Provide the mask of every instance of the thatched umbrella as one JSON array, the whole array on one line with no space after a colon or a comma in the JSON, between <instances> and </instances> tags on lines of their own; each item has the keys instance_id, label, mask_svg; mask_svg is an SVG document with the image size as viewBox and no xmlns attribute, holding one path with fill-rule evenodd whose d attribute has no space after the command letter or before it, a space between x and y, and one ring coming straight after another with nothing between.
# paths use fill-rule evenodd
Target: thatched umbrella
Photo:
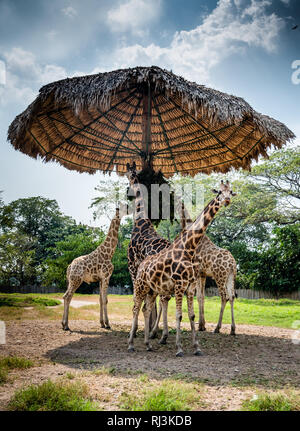
<instances>
[{"instance_id":1,"label":"thatched umbrella","mask_svg":"<svg viewBox=\"0 0 300 431\"><path fill-rule=\"evenodd\" d=\"M226 94L186 80L158 67L153 66L117 70L112 72L98 74L61 80L42 87L36 100L9 125L8 139L15 148L35 158L40 157L44 162L55 161L70 169L82 172L94 173L98 170L109 172L114 170L121 175L126 172L126 164L135 161L138 168L151 167L156 171L160 170L165 177L169 177L178 172L192 176L199 172L226 172L232 167L249 169L251 160L261 155L266 156L268 148L272 145L279 148L293 138L294 134L282 123L257 112L241 98Z\"/></svg>"}]
</instances>

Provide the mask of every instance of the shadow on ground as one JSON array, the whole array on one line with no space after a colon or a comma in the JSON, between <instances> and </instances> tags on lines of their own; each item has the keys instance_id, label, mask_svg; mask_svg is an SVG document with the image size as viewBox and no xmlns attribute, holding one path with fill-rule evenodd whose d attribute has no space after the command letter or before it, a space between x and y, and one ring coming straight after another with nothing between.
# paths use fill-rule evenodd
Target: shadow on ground
<instances>
[{"instance_id":1,"label":"shadow on ground","mask_svg":"<svg viewBox=\"0 0 300 431\"><path fill-rule=\"evenodd\" d=\"M73 331L67 335L60 330L60 335L64 341L57 346L44 352L44 357L56 363L65 364L69 367L89 370L103 367L110 368L115 375L128 375L145 373L157 378L163 378L170 377L201 381L211 385L229 384L238 386L259 385L265 387L273 387L285 385L299 387L300 381L300 346L294 345L291 340L289 330L249 326L244 325L238 328L239 332L236 337L229 336L229 325L225 325L222 333L216 335L212 332L214 325L209 325L208 331L199 333L198 336L204 356L195 357L192 352L190 331L184 330L182 335L185 354L183 358L175 358L175 335L171 333L168 340L168 344L163 346L158 344L158 340L152 340L153 352L146 352L143 340L143 333L139 331L135 343L136 352L132 353L127 353L127 345L129 328L115 325L110 331L95 328L95 323L85 322L87 327L90 323L91 328L79 329L79 325L73 322Z\"/></svg>"}]
</instances>

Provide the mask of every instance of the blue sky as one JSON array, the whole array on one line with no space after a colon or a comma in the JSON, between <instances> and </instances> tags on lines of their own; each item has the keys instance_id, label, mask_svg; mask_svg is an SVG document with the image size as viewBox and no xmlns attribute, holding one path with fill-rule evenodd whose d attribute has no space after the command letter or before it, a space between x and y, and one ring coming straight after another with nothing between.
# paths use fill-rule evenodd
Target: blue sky
<instances>
[{"instance_id":1,"label":"blue sky","mask_svg":"<svg viewBox=\"0 0 300 431\"><path fill-rule=\"evenodd\" d=\"M166 68L189 79L244 98L257 110L282 121L300 138L299 104L300 100L300 86L292 83L292 63L300 58L300 2L296 0L89 0L77 0L0 0L0 186L5 202L24 197L41 195L58 201L62 211L80 221L89 223L92 218L89 206L101 174L91 175L71 172L55 164L44 164L15 151L5 139L10 122L36 97L39 88L46 83L67 77L112 70L117 68L146 65L155 65ZM291 30L298 23L298 29ZM3 71L4 64L5 68L5 82Z\"/></svg>"}]
</instances>

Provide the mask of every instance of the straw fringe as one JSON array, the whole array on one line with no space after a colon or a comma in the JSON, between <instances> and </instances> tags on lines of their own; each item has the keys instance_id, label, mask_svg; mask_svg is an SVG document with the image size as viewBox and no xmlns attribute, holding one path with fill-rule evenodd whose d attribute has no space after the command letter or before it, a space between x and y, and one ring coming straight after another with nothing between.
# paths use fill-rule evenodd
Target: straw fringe
<instances>
[{"instance_id":1,"label":"straw fringe","mask_svg":"<svg viewBox=\"0 0 300 431\"><path fill-rule=\"evenodd\" d=\"M150 83L152 87L152 139L153 167L168 177L178 171L192 175L201 172L210 173L214 171L226 172L233 167L250 169L251 160L256 159L261 155L267 158L267 150L271 145L280 148L295 137L292 131L279 121L257 112L243 99L186 80L156 66L116 70L112 72L61 80L42 87L35 101L11 123L8 132L8 139L15 148L35 158L41 157L44 162L55 161L72 170L94 174L97 170L110 171L114 170L122 176L126 171L126 163L135 160L138 167L142 167L141 130L142 107L141 86L146 83Z\"/></svg>"}]
</instances>

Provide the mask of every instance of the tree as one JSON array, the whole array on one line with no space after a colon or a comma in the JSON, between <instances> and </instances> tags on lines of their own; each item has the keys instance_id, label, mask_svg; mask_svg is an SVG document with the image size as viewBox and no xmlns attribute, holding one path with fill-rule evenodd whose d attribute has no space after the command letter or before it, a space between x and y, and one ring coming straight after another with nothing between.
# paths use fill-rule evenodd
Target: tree
<instances>
[{"instance_id":1,"label":"tree","mask_svg":"<svg viewBox=\"0 0 300 431\"><path fill-rule=\"evenodd\" d=\"M21 285L34 283L39 273L39 267L34 266L35 254L35 244L34 240L26 235L13 232L8 232L0 235L0 284L8 286L11 285Z\"/></svg>"},{"instance_id":2,"label":"tree","mask_svg":"<svg viewBox=\"0 0 300 431\"><path fill-rule=\"evenodd\" d=\"M280 224L292 224L300 221L300 146L296 146L295 148L283 149L275 152L271 155L269 160L256 166L249 175L257 183L265 190L266 194L271 193L275 194L279 203L277 211L274 215L273 220Z\"/></svg>"},{"instance_id":3,"label":"tree","mask_svg":"<svg viewBox=\"0 0 300 431\"><path fill-rule=\"evenodd\" d=\"M261 252L256 263L254 285L256 289L266 290L271 291L275 294L285 292L294 291L299 289L300 271L300 223L297 224L274 228L272 238L269 245L265 248L261 247Z\"/></svg>"},{"instance_id":4,"label":"tree","mask_svg":"<svg viewBox=\"0 0 300 431\"><path fill-rule=\"evenodd\" d=\"M69 235L76 224L72 218L63 215L60 210L57 201L48 199L39 196L37 197L26 198L16 200L5 206L3 213L2 226L4 232L15 231L21 235L25 235L31 238L35 239L35 261L37 265L41 265L48 256L47 250L63 237Z\"/></svg>"}]
</instances>

